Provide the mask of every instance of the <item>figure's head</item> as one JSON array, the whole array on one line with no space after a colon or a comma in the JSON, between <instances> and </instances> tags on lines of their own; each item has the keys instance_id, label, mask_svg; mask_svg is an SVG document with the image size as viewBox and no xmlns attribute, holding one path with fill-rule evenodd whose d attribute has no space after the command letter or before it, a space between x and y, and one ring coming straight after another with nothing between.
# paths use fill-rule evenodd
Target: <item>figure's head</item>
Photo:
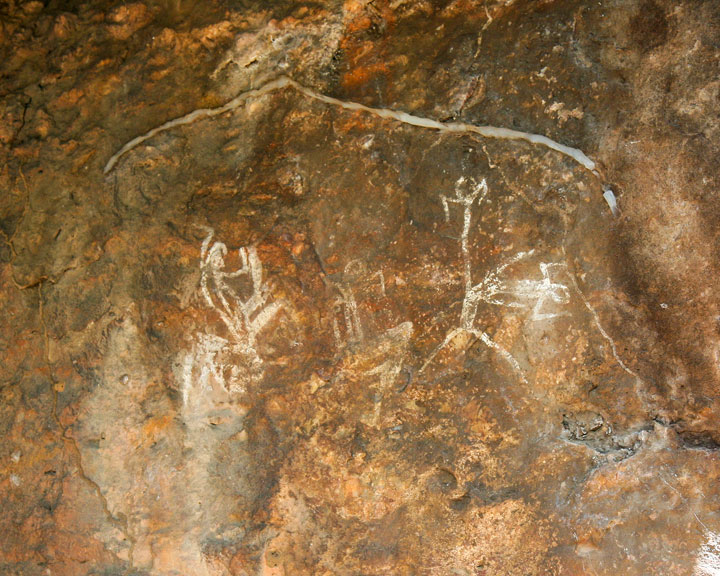
<instances>
[{"instance_id":1,"label":"figure's head","mask_svg":"<svg viewBox=\"0 0 720 576\"><path fill-rule=\"evenodd\" d=\"M227 255L227 248L223 242L215 242L208 252L205 263L208 266L214 270L219 270L225 267L224 257Z\"/></svg>"}]
</instances>

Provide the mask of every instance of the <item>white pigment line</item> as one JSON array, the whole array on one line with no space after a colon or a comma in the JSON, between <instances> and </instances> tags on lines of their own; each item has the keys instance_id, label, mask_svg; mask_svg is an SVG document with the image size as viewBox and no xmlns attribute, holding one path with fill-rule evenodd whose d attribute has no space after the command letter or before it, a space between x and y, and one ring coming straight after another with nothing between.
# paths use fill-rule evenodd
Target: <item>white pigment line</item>
<instances>
[{"instance_id":1,"label":"white pigment line","mask_svg":"<svg viewBox=\"0 0 720 576\"><path fill-rule=\"evenodd\" d=\"M595 322L596 326L601 334L611 347L612 355L620 367L627 373L634 377L639 381L643 382L639 375L628 367L623 361L618 354L614 340L610 336L605 330L602 325L598 314L580 288L574 274L573 274L568 265L567 270L576 291L586 307L591 314Z\"/></svg>"},{"instance_id":2,"label":"white pigment line","mask_svg":"<svg viewBox=\"0 0 720 576\"><path fill-rule=\"evenodd\" d=\"M512 354L502 346L496 342L488 335L484 332L480 331L475 331L472 333L476 336L489 347L497 351L514 369L518 374L523 382L523 383L528 384L528 382L523 373L521 366ZM508 399L508 403L512 405Z\"/></svg>"},{"instance_id":3,"label":"white pigment line","mask_svg":"<svg viewBox=\"0 0 720 576\"><path fill-rule=\"evenodd\" d=\"M692 576L720 576L720 534L708 531L706 533L706 541L702 546L696 559L695 570Z\"/></svg>"},{"instance_id":4,"label":"white pigment line","mask_svg":"<svg viewBox=\"0 0 720 576\"><path fill-rule=\"evenodd\" d=\"M391 109L370 107L356 102L342 100L323 94L301 84L286 76L280 76L257 88L240 94L220 107L197 109L181 117L168 121L129 141L109 159L103 171L106 174L111 171L124 154L158 134L176 127L189 124L200 118L213 117L235 109L250 98L264 95L290 86L309 98L348 110L365 112L384 119L393 119L408 125L437 130L443 133L475 133L487 138L522 140L547 147L571 158L599 177L595 162L579 149L561 144L545 136L495 126L479 126L467 123L457 122L444 123L433 119L422 117Z\"/></svg>"}]
</instances>

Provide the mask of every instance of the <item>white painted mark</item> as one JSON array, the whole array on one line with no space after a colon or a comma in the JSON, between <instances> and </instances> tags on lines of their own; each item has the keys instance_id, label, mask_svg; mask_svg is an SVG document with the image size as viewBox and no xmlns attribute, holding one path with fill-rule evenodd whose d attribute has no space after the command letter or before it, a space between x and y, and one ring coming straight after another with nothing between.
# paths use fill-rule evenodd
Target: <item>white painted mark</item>
<instances>
[{"instance_id":1,"label":"white painted mark","mask_svg":"<svg viewBox=\"0 0 720 576\"><path fill-rule=\"evenodd\" d=\"M502 276L508 268L534 254L534 250L518 252L505 262L494 269L487 272L482 281L476 285L471 287L467 293L464 302L462 315L463 327L468 327L474 325L477 308L480 302L511 308L526 308L526 304L512 299L508 301L505 297L510 296L526 299L539 298L537 284L542 284L536 281L526 281L528 285L515 288L509 288Z\"/></svg>"},{"instance_id":2,"label":"white painted mark","mask_svg":"<svg viewBox=\"0 0 720 576\"><path fill-rule=\"evenodd\" d=\"M218 386L229 392L234 388L227 380L225 376L225 366L218 358L221 352L229 346L229 341L216 335L200 333L193 345L192 350L184 356L182 368L182 392L183 402L186 406L191 400L192 391L205 394L213 391Z\"/></svg>"},{"instance_id":3,"label":"white painted mark","mask_svg":"<svg viewBox=\"0 0 720 576\"><path fill-rule=\"evenodd\" d=\"M383 297L386 297L386 288L384 274L382 268L380 270L371 276L371 278L373 278L377 277L379 282L381 293Z\"/></svg>"},{"instance_id":4,"label":"white painted mark","mask_svg":"<svg viewBox=\"0 0 720 576\"><path fill-rule=\"evenodd\" d=\"M699 550L696 560L693 576L720 576L720 534L710 531L706 531L706 540Z\"/></svg>"},{"instance_id":5,"label":"white painted mark","mask_svg":"<svg viewBox=\"0 0 720 576\"><path fill-rule=\"evenodd\" d=\"M440 195L446 221L450 220L450 204L457 204L463 208L463 227L460 240L463 265L464 296L460 320L460 326L449 331L443 341L426 360L418 373L422 373L432 362L439 352L445 348L461 332L469 333L500 354L520 376L523 382L527 382L519 363L509 351L496 342L485 332L476 327L477 308L480 302L509 307L524 307L522 303L502 300L498 297L510 292L501 277L502 273L512 265L533 254L533 250L520 252L512 256L509 260L487 273L480 283L473 285L472 274L472 267L469 248L469 236L472 219L472 210L475 203L480 206L489 192L485 178L480 183L460 177L456 182L455 195L451 197Z\"/></svg>"},{"instance_id":6,"label":"white painted mark","mask_svg":"<svg viewBox=\"0 0 720 576\"><path fill-rule=\"evenodd\" d=\"M580 288L574 274L566 267L575 290L580 297L588 311L590 312L594 320L596 326L603 337L609 344L613 356L618 365L627 373L633 376L640 382L642 382L642 380L637 373L636 373L625 364L618 354L616 345L614 341L603 327L600 321L599 315Z\"/></svg>"},{"instance_id":7,"label":"white painted mark","mask_svg":"<svg viewBox=\"0 0 720 576\"><path fill-rule=\"evenodd\" d=\"M340 332L336 317L333 318L334 322L333 326L337 348L343 348L346 343L356 343L364 340L364 331L357 304L354 293L351 287L347 286L338 286L341 296L335 308L341 310L344 322L345 332L345 338L343 339Z\"/></svg>"},{"instance_id":8,"label":"white painted mark","mask_svg":"<svg viewBox=\"0 0 720 576\"><path fill-rule=\"evenodd\" d=\"M380 384L383 389L392 385L403 368L402 357L395 357L391 354L396 348L402 351L405 349L412 335L413 329L413 322L406 321L385 331L380 340L380 352L388 356L384 362L365 372L368 375L378 375L380 378Z\"/></svg>"},{"instance_id":9,"label":"white painted mark","mask_svg":"<svg viewBox=\"0 0 720 576\"><path fill-rule=\"evenodd\" d=\"M549 320L561 316L569 315L568 311L558 312L548 312L546 307L553 303L557 305L567 305L570 300L570 291L564 284L551 280L551 272L557 268L565 269L565 265L561 263L539 263L542 276L542 281L525 279L518 282L513 292L518 298L535 301L532 311L531 320L536 321Z\"/></svg>"},{"instance_id":10,"label":"white painted mark","mask_svg":"<svg viewBox=\"0 0 720 576\"><path fill-rule=\"evenodd\" d=\"M344 269L344 277L342 282L335 284L340 296L335 303L333 310L333 333L337 350L343 350L347 344L359 343L365 339L365 331L360 315L353 284L349 279L354 279L366 286L376 279L380 294L383 298L387 297L385 279L382 269L372 273L368 273L365 263L358 259L354 259L347 263ZM372 283L370 288L375 289ZM340 330L342 325L345 330Z\"/></svg>"},{"instance_id":11,"label":"white painted mark","mask_svg":"<svg viewBox=\"0 0 720 576\"><path fill-rule=\"evenodd\" d=\"M228 249L223 242L215 242L209 246L214 232L210 232L203 243L201 250L201 291L209 306L216 310L225 324L235 343L243 348L243 352L253 358L253 364L263 364L255 348L257 335L282 307L278 302L268 303L269 289L263 282L262 264L254 247L241 247L238 251L242 267L232 272L225 272L225 258ZM251 281L251 294L245 298L236 290L229 286L228 280L244 276Z\"/></svg>"},{"instance_id":12,"label":"white painted mark","mask_svg":"<svg viewBox=\"0 0 720 576\"><path fill-rule=\"evenodd\" d=\"M217 313L227 328L228 338L206 332L198 333L191 349L182 359L182 394L184 405L188 404L193 393L205 394L222 389L227 393L242 392L247 382L263 375L263 362L256 348L257 335L273 318L281 308L280 302L268 302L269 288L263 281L262 264L254 247L243 247L237 250L241 266L236 270L227 272L225 261L228 251L226 245L220 241L212 242L214 231L210 230L201 247L201 271L200 290L206 303ZM244 295L229 283L234 279L243 278L249 285L249 292ZM235 356L245 359L250 366L246 371L240 366L223 360Z\"/></svg>"}]
</instances>

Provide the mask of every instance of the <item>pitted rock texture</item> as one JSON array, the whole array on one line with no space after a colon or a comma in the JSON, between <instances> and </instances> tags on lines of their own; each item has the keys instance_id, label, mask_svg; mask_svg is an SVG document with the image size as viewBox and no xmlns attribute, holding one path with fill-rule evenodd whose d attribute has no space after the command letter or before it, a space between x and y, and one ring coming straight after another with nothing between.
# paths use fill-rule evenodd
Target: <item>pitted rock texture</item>
<instances>
[{"instance_id":1,"label":"pitted rock texture","mask_svg":"<svg viewBox=\"0 0 720 576\"><path fill-rule=\"evenodd\" d=\"M720 426L718 204L720 9L714 1L499 1L191 2L24 2L0 4L0 313L2 317L0 379L0 573L9 575L262 576L321 575L720 575ZM569 155L532 142L432 128L432 122L498 127L546 137L593 159L595 170ZM168 122L164 127L107 163L126 143ZM282 75L303 86L261 90Z\"/></svg>"}]
</instances>

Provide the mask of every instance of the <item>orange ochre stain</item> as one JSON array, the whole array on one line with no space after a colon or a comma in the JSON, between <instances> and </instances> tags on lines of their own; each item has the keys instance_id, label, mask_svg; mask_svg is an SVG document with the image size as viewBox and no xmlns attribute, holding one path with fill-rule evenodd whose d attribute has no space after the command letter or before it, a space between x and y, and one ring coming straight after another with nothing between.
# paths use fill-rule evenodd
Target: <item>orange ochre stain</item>
<instances>
[{"instance_id":1,"label":"orange ochre stain","mask_svg":"<svg viewBox=\"0 0 720 576\"><path fill-rule=\"evenodd\" d=\"M362 66L358 65L347 72L343 74L341 82L344 89L349 90L355 89L366 85L379 75L389 77L389 70L387 66L384 62L376 62Z\"/></svg>"},{"instance_id":2,"label":"orange ochre stain","mask_svg":"<svg viewBox=\"0 0 720 576\"><path fill-rule=\"evenodd\" d=\"M160 417L152 418L145 423L142 430L144 438L154 440L159 434L163 432L169 427L173 420L171 415L165 415Z\"/></svg>"}]
</instances>

